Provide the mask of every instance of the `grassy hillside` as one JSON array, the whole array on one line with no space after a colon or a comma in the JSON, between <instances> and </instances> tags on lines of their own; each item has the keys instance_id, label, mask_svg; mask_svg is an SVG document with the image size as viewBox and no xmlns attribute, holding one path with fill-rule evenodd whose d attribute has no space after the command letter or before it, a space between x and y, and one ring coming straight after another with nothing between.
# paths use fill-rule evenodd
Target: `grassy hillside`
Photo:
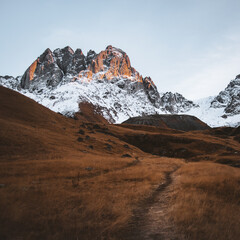
<instances>
[{"instance_id":1,"label":"grassy hillside","mask_svg":"<svg viewBox=\"0 0 240 240\"><path fill-rule=\"evenodd\" d=\"M232 166L237 166L240 157L239 153L240 145L235 136L225 131L210 130L186 132L156 127L127 125L109 125L103 122L96 123L88 122L89 116L76 119L68 119L45 108L33 101L13 91L0 87L0 227L0 239L134 239L134 232L128 229L139 229L136 216L140 211L145 224L148 220L145 216L153 203L152 199L161 199L163 192L166 198L164 205L164 219L174 231L178 239L239 239L240 191L240 169ZM158 191L165 184L167 190ZM85 104L85 111L90 114ZM172 176L169 182L167 176Z\"/></svg>"}]
</instances>

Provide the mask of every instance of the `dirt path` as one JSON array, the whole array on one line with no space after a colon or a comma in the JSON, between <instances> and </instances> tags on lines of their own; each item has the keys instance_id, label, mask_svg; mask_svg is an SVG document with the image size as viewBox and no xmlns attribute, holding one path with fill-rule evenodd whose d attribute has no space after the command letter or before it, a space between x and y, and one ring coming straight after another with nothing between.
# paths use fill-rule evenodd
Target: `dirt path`
<instances>
[{"instance_id":1,"label":"dirt path","mask_svg":"<svg viewBox=\"0 0 240 240\"><path fill-rule=\"evenodd\" d=\"M183 240L184 238L176 233L174 227L168 219L168 214L167 210L169 197L169 194L171 190L171 186L173 181L172 175L179 167L172 171L165 174L165 182L159 185L158 187L149 198L145 200L141 207L135 211L132 220L122 236L126 240Z\"/></svg>"}]
</instances>

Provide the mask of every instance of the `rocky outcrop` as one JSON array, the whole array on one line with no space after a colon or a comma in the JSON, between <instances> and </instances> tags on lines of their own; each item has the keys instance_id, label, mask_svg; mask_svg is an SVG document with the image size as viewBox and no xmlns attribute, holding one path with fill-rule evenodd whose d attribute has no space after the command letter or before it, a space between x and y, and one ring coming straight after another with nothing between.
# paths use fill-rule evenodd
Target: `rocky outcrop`
<instances>
[{"instance_id":1,"label":"rocky outcrop","mask_svg":"<svg viewBox=\"0 0 240 240\"><path fill-rule=\"evenodd\" d=\"M92 56L92 53L90 56L92 57L87 61L89 62L88 69L94 73L102 72L106 72L105 73L104 77L109 80L110 79L114 76L124 76L129 77L132 75L132 71L129 58L125 52L124 52L120 49L115 48L111 46L107 46L106 50L100 52L99 54Z\"/></svg>"},{"instance_id":2,"label":"rocky outcrop","mask_svg":"<svg viewBox=\"0 0 240 240\"><path fill-rule=\"evenodd\" d=\"M21 80L21 88L33 90L37 88L41 89L44 85L50 88L54 88L62 81L63 77L68 77L69 81L81 80L90 81L95 79L99 80L104 79L110 80L116 78L129 78L133 81L142 82L142 76L133 68L131 66L129 58L125 52L120 49L109 46L98 54L91 50L88 52L86 58L80 49L78 49L74 52L69 46L62 49L57 49L52 52L50 49L46 49L44 53L31 64L24 74Z\"/></svg>"},{"instance_id":3,"label":"rocky outcrop","mask_svg":"<svg viewBox=\"0 0 240 240\"><path fill-rule=\"evenodd\" d=\"M80 71L85 70L86 70L86 62L84 54L83 54L81 49L76 49L75 53L70 47L66 47L62 49L58 49L54 50L53 54L57 63L58 67L62 70L64 75L75 75L79 73Z\"/></svg>"},{"instance_id":4,"label":"rocky outcrop","mask_svg":"<svg viewBox=\"0 0 240 240\"><path fill-rule=\"evenodd\" d=\"M131 66L129 58L125 52L120 49L110 46L109 46L103 51L98 54L91 50L87 54L85 59L86 65L86 69L80 70L76 79L80 80L86 78L84 80L88 82L95 79L98 80L115 80L118 78L125 79L129 79L135 82L142 82L142 76L133 68Z\"/></svg>"},{"instance_id":5,"label":"rocky outcrop","mask_svg":"<svg viewBox=\"0 0 240 240\"><path fill-rule=\"evenodd\" d=\"M159 101L161 101L160 96L154 83L150 77L146 77L142 80L144 88L144 89L148 97L148 98L152 104L156 107L160 107L161 102Z\"/></svg>"},{"instance_id":6,"label":"rocky outcrop","mask_svg":"<svg viewBox=\"0 0 240 240\"><path fill-rule=\"evenodd\" d=\"M186 112L190 110L192 108L198 107L198 105L193 103L192 101L188 100L178 93L167 92L160 95L160 104L161 108L171 113L177 113Z\"/></svg>"},{"instance_id":7,"label":"rocky outcrop","mask_svg":"<svg viewBox=\"0 0 240 240\"><path fill-rule=\"evenodd\" d=\"M31 65L25 72L21 80L21 87L25 89L35 90L39 90L45 87L52 88L56 87L62 81L64 77L70 76L71 79L73 75L77 75L81 71L86 69L86 62L85 57L80 49L78 49L74 52L70 47L66 47L62 49L57 49L52 52L50 49L46 49L43 54L34 61Z\"/></svg>"},{"instance_id":8,"label":"rocky outcrop","mask_svg":"<svg viewBox=\"0 0 240 240\"><path fill-rule=\"evenodd\" d=\"M20 78L19 76L15 78L15 77L7 75L4 76L0 76L0 85L3 86L4 86L11 89L16 90L19 88L21 76Z\"/></svg>"},{"instance_id":9,"label":"rocky outcrop","mask_svg":"<svg viewBox=\"0 0 240 240\"><path fill-rule=\"evenodd\" d=\"M142 76L131 66L130 61L128 56L125 52L120 49L110 46L109 46L103 51L98 54L91 50L87 54L85 57L80 48L74 52L69 46L62 49L57 49L52 52L50 49L46 49L43 54L34 61L29 67L24 74L22 78L21 83L22 88L28 88L36 81L40 81L41 78L49 79L50 78L54 78L53 84L49 83L48 86L55 87L57 83L59 83L63 77L67 75L72 77L72 79L79 79L83 77L91 78L104 79L110 80L117 77L127 78L131 78L132 81L143 82ZM149 83L147 87L153 86L156 88L152 80L148 80L151 78L146 78L145 82ZM97 76L92 76L97 73Z\"/></svg>"},{"instance_id":10,"label":"rocky outcrop","mask_svg":"<svg viewBox=\"0 0 240 240\"><path fill-rule=\"evenodd\" d=\"M38 90L43 88L46 86L50 88L55 87L59 84L62 79L64 74L62 70L58 65L54 55L52 51L48 48L44 52L41 56L36 59L25 72L21 80L21 87L25 89L35 90L38 89Z\"/></svg>"},{"instance_id":11,"label":"rocky outcrop","mask_svg":"<svg viewBox=\"0 0 240 240\"><path fill-rule=\"evenodd\" d=\"M240 75L237 75L235 79L231 81L225 89L225 90L220 92L213 100L211 103L211 107L214 108L224 108L225 115L223 117L231 116L233 115L240 114Z\"/></svg>"}]
</instances>

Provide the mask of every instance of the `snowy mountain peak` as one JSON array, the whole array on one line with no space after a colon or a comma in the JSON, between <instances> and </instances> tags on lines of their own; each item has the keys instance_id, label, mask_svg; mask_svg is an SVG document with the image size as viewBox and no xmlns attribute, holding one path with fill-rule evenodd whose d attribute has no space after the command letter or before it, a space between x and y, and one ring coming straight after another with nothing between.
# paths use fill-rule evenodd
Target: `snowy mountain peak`
<instances>
[{"instance_id":1,"label":"snowy mountain peak","mask_svg":"<svg viewBox=\"0 0 240 240\"><path fill-rule=\"evenodd\" d=\"M106 49L98 54L91 50L87 53L86 57L79 48L75 52L68 46L62 49L58 48L52 52L49 48L33 62L23 75L21 82L21 88L28 89L31 91L37 89L42 89L43 87L54 88L64 80L63 78L68 77L68 81L73 81L81 79L87 81L103 79L111 80L115 78L124 77L129 79L132 81L142 82L142 76L133 68L131 66L129 58L125 52L120 49L113 47L110 44Z\"/></svg>"},{"instance_id":2,"label":"snowy mountain peak","mask_svg":"<svg viewBox=\"0 0 240 240\"><path fill-rule=\"evenodd\" d=\"M236 79L240 79L240 74L239 74L234 78Z\"/></svg>"},{"instance_id":3,"label":"snowy mountain peak","mask_svg":"<svg viewBox=\"0 0 240 240\"><path fill-rule=\"evenodd\" d=\"M81 103L89 103L102 111L102 115L110 122L121 122L131 117L146 115L167 113L175 114L184 113L196 116L207 123L211 126L236 125L240 123L240 75L230 82L224 91L220 92L218 96L195 102L188 100L178 93L167 92L159 94L156 86L150 77L144 77L132 67L128 56L123 50L109 45L106 49L98 53L92 50L88 51L86 57L80 48L75 51L70 47L59 48L52 51L48 48L31 64L25 72L22 77L15 78L7 76L0 78L0 84L20 92L54 111L69 116L74 116L75 113L81 111Z\"/></svg>"},{"instance_id":4,"label":"snowy mountain peak","mask_svg":"<svg viewBox=\"0 0 240 240\"><path fill-rule=\"evenodd\" d=\"M105 49L107 50L102 51L98 54L91 53L91 60L88 56L88 63L87 70L92 72L90 73L94 74L98 74L97 78L100 78L110 80L115 77L121 76L130 77L134 74L132 74L132 69L130 63L130 61L126 53L125 54L122 50L112 47L113 46L109 46Z\"/></svg>"},{"instance_id":5,"label":"snowy mountain peak","mask_svg":"<svg viewBox=\"0 0 240 240\"><path fill-rule=\"evenodd\" d=\"M46 49L29 67L25 72L21 79L21 92L55 111L67 115L74 115L74 113L79 111L79 103L84 102L88 102L100 109L103 109L102 115L111 122L120 122L130 117L149 114L162 113L174 113L183 112L188 110L190 101L186 100L184 97L180 98L175 97L173 102L170 97L160 97L156 86L150 77L143 78L131 65L129 57L123 50L109 45L106 49L97 54L94 50L89 50L86 57L79 48L75 52L68 46L61 49L59 48L53 51ZM17 89L16 84L11 83L7 86ZM5 85L6 81L2 78L1 82ZM171 106L176 103L178 107Z\"/></svg>"},{"instance_id":6,"label":"snowy mountain peak","mask_svg":"<svg viewBox=\"0 0 240 240\"><path fill-rule=\"evenodd\" d=\"M233 115L240 114L240 75L237 75L235 79L231 80L227 87L226 87L224 91L222 91L215 97L211 103L211 107L214 108L224 108L224 113L223 117L231 116Z\"/></svg>"},{"instance_id":7,"label":"snowy mountain peak","mask_svg":"<svg viewBox=\"0 0 240 240\"><path fill-rule=\"evenodd\" d=\"M131 65L129 57L123 50L109 45L106 49L97 54L91 49L85 57L80 48L74 52L69 46L61 49L59 48L53 51L47 49L31 64L22 77L19 91L43 104L53 110L68 115L72 115L79 110L79 103L84 102L89 102L101 109L105 109L102 114L110 121L118 122L125 120L129 117L148 113L153 114L158 112L161 113L165 110L159 108L161 100L156 86L150 77L143 78ZM11 84L16 90L16 85ZM3 78L2 83L6 84Z\"/></svg>"}]
</instances>

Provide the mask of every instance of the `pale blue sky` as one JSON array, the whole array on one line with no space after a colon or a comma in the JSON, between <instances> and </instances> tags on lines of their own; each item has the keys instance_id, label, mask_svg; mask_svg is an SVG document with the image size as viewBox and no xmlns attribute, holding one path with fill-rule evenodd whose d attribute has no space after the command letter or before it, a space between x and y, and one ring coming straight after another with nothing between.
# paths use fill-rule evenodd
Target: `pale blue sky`
<instances>
[{"instance_id":1,"label":"pale blue sky","mask_svg":"<svg viewBox=\"0 0 240 240\"><path fill-rule=\"evenodd\" d=\"M194 99L216 94L225 88L229 81L240 73L240 0L124 0L120 1L110 0L90 0L86 1L68 0L43 0L39 1L15 0L0 0L0 28L1 38L0 50L1 54L0 61L0 75L22 75L28 66L48 47L53 50L59 47L71 46L74 50L81 47L85 55L90 48L98 52L105 49L110 44L125 51L130 58L132 66L144 76L150 76L156 84L160 92L167 91L179 92L189 99Z\"/></svg>"}]
</instances>

